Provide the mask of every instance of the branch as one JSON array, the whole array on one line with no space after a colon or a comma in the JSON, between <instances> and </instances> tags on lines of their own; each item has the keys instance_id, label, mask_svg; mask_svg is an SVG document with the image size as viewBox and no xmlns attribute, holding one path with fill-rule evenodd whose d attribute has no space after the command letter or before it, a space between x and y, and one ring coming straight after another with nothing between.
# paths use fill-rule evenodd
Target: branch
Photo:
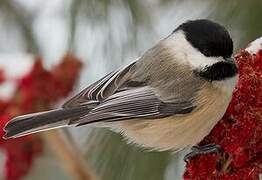
<instances>
[{"instance_id":1,"label":"branch","mask_svg":"<svg viewBox=\"0 0 262 180\"><path fill-rule=\"evenodd\" d=\"M65 169L74 180L97 180L97 179L94 174L87 165L85 161L83 159L80 152L79 151L76 147L73 142L66 143L66 141L65 140L57 130L53 130L48 132L43 132L42 135L44 139L49 146L52 150L52 151L59 161L61 166Z\"/></svg>"}]
</instances>

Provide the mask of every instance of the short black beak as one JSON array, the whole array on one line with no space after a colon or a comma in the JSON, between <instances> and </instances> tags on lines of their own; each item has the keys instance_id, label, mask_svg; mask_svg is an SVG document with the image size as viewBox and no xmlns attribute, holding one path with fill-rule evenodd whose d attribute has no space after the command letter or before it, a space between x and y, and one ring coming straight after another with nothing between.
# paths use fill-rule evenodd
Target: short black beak
<instances>
[{"instance_id":1,"label":"short black beak","mask_svg":"<svg viewBox=\"0 0 262 180\"><path fill-rule=\"evenodd\" d=\"M226 58L224 59L228 62L236 64L235 63L235 59L232 57L228 57L230 58Z\"/></svg>"}]
</instances>

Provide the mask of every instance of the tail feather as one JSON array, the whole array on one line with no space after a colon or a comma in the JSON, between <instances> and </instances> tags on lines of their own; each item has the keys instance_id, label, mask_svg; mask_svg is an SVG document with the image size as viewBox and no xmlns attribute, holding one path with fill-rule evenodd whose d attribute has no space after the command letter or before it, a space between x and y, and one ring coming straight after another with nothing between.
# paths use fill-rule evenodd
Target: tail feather
<instances>
[{"instance_id":1,"label":"tail feather","mask_svg":"<svg viewBox=\"0 0 262 180\"><path fill-rule=\"evenodd\" d=\"M18 137L38 132L57 128L65 126L71 125L71 121L80 118L85 115L89 112L89 108L85 106L81 106L83 107L70 108L53 110L38 113L34 113L26 115L19 116L13 119L9 122L7 124L4 129L6 133L4 136L5 139Z\"/></svg>"}]
</instances>

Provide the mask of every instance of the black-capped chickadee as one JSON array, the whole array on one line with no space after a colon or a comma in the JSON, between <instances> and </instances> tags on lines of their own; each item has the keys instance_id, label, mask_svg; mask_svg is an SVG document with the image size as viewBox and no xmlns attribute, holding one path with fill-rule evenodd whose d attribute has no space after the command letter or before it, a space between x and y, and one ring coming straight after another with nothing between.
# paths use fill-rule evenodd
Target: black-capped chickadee
<instances>
[{"instance_id":1,"label":"black-capped chickadee","mask_svg":"<svg viewBox=\"0 0 262 180\"><path fill-rule=\"evenodd\" d=\"M110 73L85 89L63 105L60 109L20 116L13 119L5 126L5 138L14 138L41 131L67 126L80 126L93 123L99 126L106 126L124 135L131 141L141 146L161 150L178 150L195 145L204 138L223 115L231 99L232 92L236 83L238 71L237 67L232 57L233 47L232 39L226 29L222 26L209 20L196 20L185 22L178 27L167 37L161 40L154 46L143 54L140 58L124 67Z\"/></svg>"}]
</instances>

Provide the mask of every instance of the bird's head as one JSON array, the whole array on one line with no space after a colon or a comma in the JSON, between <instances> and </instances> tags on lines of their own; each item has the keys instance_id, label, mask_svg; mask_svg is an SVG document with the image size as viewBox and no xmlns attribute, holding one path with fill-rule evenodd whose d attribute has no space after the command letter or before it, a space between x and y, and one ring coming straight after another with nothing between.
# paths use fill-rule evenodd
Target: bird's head
<instances>
[{"instance_id":1,"label":"bird's head","mask_svg":"<svg viewBox=\"0 0 262 180\"><path fill-rule=\"evenodd\" d=\"M205 79L209 81L220 81L228 79L237 76L237 65L232 57L233 49L233 42L227 30L222 26L217 23L205 19L201 19L197 20L188 21L180 25L174 30L172 34L165 39L165 43L169 46L176 60L183 64L187 64L200 76Z\"/></svg>"}]
</instances>

